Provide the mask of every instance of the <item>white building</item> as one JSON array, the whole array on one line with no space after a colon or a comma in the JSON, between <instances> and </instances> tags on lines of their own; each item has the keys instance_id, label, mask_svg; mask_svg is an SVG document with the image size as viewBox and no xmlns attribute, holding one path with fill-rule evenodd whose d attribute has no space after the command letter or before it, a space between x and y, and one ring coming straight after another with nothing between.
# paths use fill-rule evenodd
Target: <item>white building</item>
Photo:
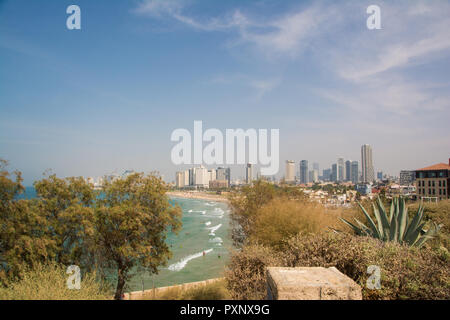
<instances>
[{"instance_id":1,"label":"white building","mask_svg":"<svg viewBox=\"0 0 450 320\"><path fill-rule=\"evenodd\" d=\"M372 156L372 149L370 145L366 144L361 147L361 156L362 178L362 182L365 183L372 183L375 179L373 163Z\"/></svg>"},{"instance_id":2,"label":"white building","mask_svg":"<svg viewBox=\"0 0 450 320\"><path fill-rule=\"evenodd\" d=\"M254 165L249 163L248 163L246 167L246 182L247 184L251 184L253 180L253 171Z\"/></svg>"},{"instance_id":3,"label":"white building","mask_svg":"<svg viewBox=\"0 0 450 320\"><path fill-rule=\"evenodd\" d=\"M285 182L294 182L295 180L295 162L291 160L287 160L286 163L286 169L285 178Z\"/></svg>"},{"instance_id":4,"label":"white building","mask_svg":"<svg viewBox=\"0 0 450 320\"><path fill-rule=\"evenodd\" d=\"M201 166L197 168L194 168L194 181L195 179L194 185L198 187L208 188L209 186L209 173L206 167Z\"/></svg>"}]
</instances>

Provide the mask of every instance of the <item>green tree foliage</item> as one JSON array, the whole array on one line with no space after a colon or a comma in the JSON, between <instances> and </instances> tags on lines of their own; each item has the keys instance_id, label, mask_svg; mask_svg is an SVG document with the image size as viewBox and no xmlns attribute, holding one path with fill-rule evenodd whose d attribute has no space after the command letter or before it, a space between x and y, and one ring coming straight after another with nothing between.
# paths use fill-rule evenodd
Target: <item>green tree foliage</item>
<instances>
[{"instance_id":1,"label":"green tree foliage","mask_svg":"<svg viewBox=\"0 0 450 320\"><path fill-rule=\"evenodd\" d=\"M165 241L168 231L178 231L181 225L180 219L181 211L179 207L174 207L169 203L169 199L166 195L167 188L162 180L152 175L134 174L124 179L119 179L105 184L103 190L104 196L99 202L96 219L97 230L96 235L96 242L101 253L108 265L116 269L118 279L115 298L119 300L122 295L131 269L138 265L153 273L157 272L158 266L166 263L171 253Z\"/></svg>"},{"instance_id":2,"label":"green tree foliage","mask_svg":"<svg viewBox=\"0 0 450 320\"><path fill-rule=\"evenodd\" d=\"M20 172L13 172L14 177L6 170L7 162L0 159L0 270L0 284L4 284L9 280L18 278L25 268L48 259L53 259L56 248L56 244L51 238L47 237L46 229L48 224L45 218L41 216L34 206L29 201L23 200L16 200L16 197L24 191L21 174Z\"/></svg>"},{"instance_id":3,"label":"green tree foliage","mask_svg":"<svg viewBox=\"0 0 450 320\"><path fill-rule=\"evenodd\" d=\"M126 178L107 182L101 191L97 191L82 178L71 178L61 179L51 175L34 184L38 199L20 200L17 197L24 189L20 172L10 173L6 170L7 162L0 160L0 283L4 286L21 280L28 271L44 263L54 262L62 266L75 264L88 271L94 269L109 270L103 274L110 274L111 268L116 271L118 280L115 298L121 298L131 269L136 266L146 268L149 272L156 273L158 266L166 263L171 253L165 241L168 231L178 231L181 225L181 211L179 207L171 205L167 194L167 185L160 179L153 175L133 174Z\"/></svg>"},{"instance_id":4,"label":"green tree foliage","mask_svg":"<svg viewBox=\"0 0 450 320\"><path fill-rule=\"evenodd\" d=\"M30 200L33 206L46 221L46 232L51 240L56 244L56 249L55 253L57 261L65 265L75 264L86 269L94 266L93 255L96 250L94 242L95 222L94 212L97 194L92 187L82 177L61 179L52 175L35 183L35 188L38 196L38 200Z\"/></svg>"}]
</instances>

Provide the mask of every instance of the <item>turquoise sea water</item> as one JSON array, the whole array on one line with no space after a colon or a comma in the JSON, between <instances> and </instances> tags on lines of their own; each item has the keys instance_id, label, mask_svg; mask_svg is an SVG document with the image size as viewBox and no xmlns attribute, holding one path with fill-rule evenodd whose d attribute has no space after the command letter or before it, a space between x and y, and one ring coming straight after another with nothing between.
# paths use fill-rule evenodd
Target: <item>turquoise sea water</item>
<instances>
[{"instance_id":1,"label":"turquoise sea water","mask_svg":"<svg viewBox=\"0 0 450 320\"><path fill-rule=\"evenodd\" d=\"M169 233L167 240L173 254L167 265L159 268L159 274L151 275L143 271L135 270L128 284L126 291L134 291L156 287L166 286L215 278L223 275L224 268L229 260L229 253L232 248L229 219L229 209L225 203L194 199L172 198L171 201L178 204L182 210L182 227L178 234ZM37 197L34 188L27 187L21 198L32 198Z\"/></svg>"},{"instance_id":2,"label":"turquoise sea water","mask_svg":"<svg viewBox=\"0 0 450 320\"><path fill-rule=\"evenodd\" d=\"M142 290L142 286L144 283L144 289L148 289L152 288L154 282L155 287L165 286L197 281L223 276L224 265L229 261L229 252L231 249L231 241L229 223L229 210L226 204L222 203L203 200L191 199L173 198L172 200L181 206L183 213L182 220L183 224L182 228L177 235L173 234L169 234L167 241L172 247L173 256L168 263L166 267L161 267L158 275L151 276L144 272L139 273L132 278L128 283L130 291Z\"/></svg>"}]
</instances>

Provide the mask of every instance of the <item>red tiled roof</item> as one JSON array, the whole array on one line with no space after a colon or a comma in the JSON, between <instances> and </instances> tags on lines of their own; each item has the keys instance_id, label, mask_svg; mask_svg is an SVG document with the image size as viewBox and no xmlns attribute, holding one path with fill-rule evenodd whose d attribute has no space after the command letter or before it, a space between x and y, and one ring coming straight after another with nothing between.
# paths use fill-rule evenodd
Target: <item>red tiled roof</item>
<instances>
[{"instance_id":1,"label":"red tiled roof","mask_svg":"<svg viewBox=\"0 0 450 320\"><path fill-rule=\"evenodd\" d=\"M441 170L450 170L450 165L449 165L445 163L440 163L431 166L416 170L417 171L424 171Z\"/></svg>"}]
</instances>

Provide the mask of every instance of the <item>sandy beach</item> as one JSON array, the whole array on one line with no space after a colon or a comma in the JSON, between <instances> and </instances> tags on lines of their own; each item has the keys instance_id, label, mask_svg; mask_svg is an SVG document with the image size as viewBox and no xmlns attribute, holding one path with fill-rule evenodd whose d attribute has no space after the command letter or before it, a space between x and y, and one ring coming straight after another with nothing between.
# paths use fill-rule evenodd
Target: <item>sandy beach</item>
<instances>
[{"instance_id":1,"label":"sandy beach","mask_svg":"<svg viewBox=\"0 0 450 320\"><path fill-rule=\"evenodd\" d=\"M205 192L201 192L191 191L192 192L184 191L172 191L166 193L171 197L175 197L191 199L197 199L213 201L220 202L228 203L229 202L227 198L226 197L222 195L210 194Z\"/></svg>"}]
</instances>

